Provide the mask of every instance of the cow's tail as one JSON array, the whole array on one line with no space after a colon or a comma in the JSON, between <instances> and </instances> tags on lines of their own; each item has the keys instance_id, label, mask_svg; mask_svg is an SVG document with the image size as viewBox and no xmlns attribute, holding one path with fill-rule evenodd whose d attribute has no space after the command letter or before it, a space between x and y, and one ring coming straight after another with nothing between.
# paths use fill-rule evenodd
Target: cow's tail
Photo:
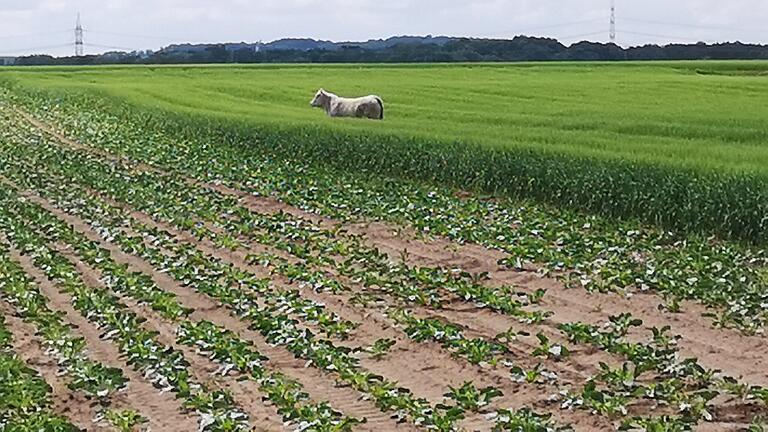
<instances>
[{"instance_id":1,"label":"cow's tail","mask_svg":"<svg viewBox=\"0 0 768 432\"><path fill-rule=\"evenodd\" d=\"M380 112L379 119L382 120L384 119L384 105L382 100L380 97L376 97L376 100L380 107Z\"/></svg>"}]
</instances>

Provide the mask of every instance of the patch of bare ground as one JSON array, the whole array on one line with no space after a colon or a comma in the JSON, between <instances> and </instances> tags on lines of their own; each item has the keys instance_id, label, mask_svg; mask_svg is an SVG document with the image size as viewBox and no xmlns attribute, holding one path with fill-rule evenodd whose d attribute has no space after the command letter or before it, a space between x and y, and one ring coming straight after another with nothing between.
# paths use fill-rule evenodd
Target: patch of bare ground
<instances>
[{"instance_id":1,"label":"patch of bare ground","mask_svg":"<svg viewBox=\"0 0 768 432\"><path fill-rule=\"evenodd\" d=\"M751 422L757 417L766 418L766 410L754 404L747 404L737 400L726 400L721 402L714 408L712 413L717 421L711 422L703 423L697 428L697 432L701 430L732 430L747 431ZM718 425L723 429L715 429Z\"/></svg>"},{"instance_id":2,"label":"patch of bare ground","mask_svg":"<svg viewBox=\"0 0 768 432\"><path fill-rule=\"evenodd\" d=\"M16 251L12 251L11 257L20 263L30 277L37 283L40 290L49 300L49 306L51 310L64 312L67 322L74 325L78 332L87 342L89 358L111 367L120 368L128 379L127 390L118 394L123 398L122 403L126 406L137 410L149 420L148 426L153 430L160 431L174 431L185 432L197 430L197 421L193 415L184 412L179 402L169 393L162 394L123 361L117 347L100 339L100 330L81 315L72 307L69 296L61 293L49 279L38 269L34 265L29 257L20 254ZM72 405L70 409L79 409Z\"/></svg>"},{"instance_id":3,"label":"patch of bare ground","mask_svg":"<svg viewBox=\"0 0 768 432\"><path fill-rule=\"evenodd\" d=\"M696 432L743 432L747 429L749 425L742 424L736 423L705 423L697 426Z\"/></svg>"}]
</instances>

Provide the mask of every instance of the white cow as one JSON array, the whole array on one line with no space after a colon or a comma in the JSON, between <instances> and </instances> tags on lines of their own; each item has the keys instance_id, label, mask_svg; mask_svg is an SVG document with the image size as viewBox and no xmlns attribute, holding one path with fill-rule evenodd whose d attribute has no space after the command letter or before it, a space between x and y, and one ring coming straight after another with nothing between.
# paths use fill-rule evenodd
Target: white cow
<instances>
[{"instance_id":1,"label":"white cow","mask_svg":"<svg viewBox=\"0 0 768 432\"><path fill-rule=\"evenodd\" d=\"M311 107L322 107L330 117L351 117L366 118L382 120L384 117L384 107L382 99L380 97L373 95L357 98L346 98L340 97L321 88L310 103Z\"/></svg>"}]
</instances>

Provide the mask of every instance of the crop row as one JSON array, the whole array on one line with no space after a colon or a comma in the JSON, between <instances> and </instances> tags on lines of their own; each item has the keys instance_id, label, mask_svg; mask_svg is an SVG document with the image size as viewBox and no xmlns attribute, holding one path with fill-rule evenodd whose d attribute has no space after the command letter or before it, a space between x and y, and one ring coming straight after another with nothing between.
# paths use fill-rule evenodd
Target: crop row
<instances>
[{"instance_id":1,"label":"crop row","mask_svg":"<svg viewBox=\"0 0 768 432\"><path fill-rule=\"evenodd\" d=\"M255 351L252 345L238 338L230 332L206 322L193 322L184 318L192 311L180 305L173 294L164 291L157 287L148 275L128 271L127 266L114 262L109 252L70 228L40 208L21 202L7 202L6 210L18 220L36 221L27 229L45 233L44 242L59 242L72 246L81 259L101 272L104 284L112 291L135 299L150 306L163 317L179 326L178 343L194 346L219 363L224 374L231 370L235 370L258 382L266 398L274 404L287 423L297 423L298 428L304 430L347 430L356 423L355 419L343 417L326 403L313 404L300 385L280 373L267 370L263 363L267 358ZM206 422L213 420L206 417Z\"/></svg>"},{"instance_id":2,"label":"crop row","mask_svg":"<svg viewBox=\"0 0 768 432\"><path fill-rule=\"evenodd\" d=\"M681 298L697 300L716 309L715 321L721 325L736 326L750 332L760 331L765 325L766 256L763 252L736 244L664 232L632 223L617 223L611 220L516 201L496 200L490 201L475 197L457 198L451 189L399 180L389 180L367 173L363 175L344 174L309 166L299 159L285 161L251 151L234 136L218 131L202 131L195 128L179 128L164 117L162 124L155 117L131 108L121 108L119 118L114 113L115 107L105 100L76 96L65 97L66 103L51 105L45 94L16 99L39 115L55 123L71 136L118 154L123 154L208 181L221 182L239 189L267 196L275 195L292 204L338 218L366 217L407 223L423 232L447 236L457 241L474 241L510 253L509 266L520 266L529 260L564 278L566 282L601 290L625 289L656 290L665 296L673 309ZM226 142L237 139L237 151L231 151L229 145L211 146L208 142ZM99 106L99 110L92 109L87 104Z\"/></svg>"},{"instance_id":3,"label":"crop row","mask_svg":"<svg viewBox=\"0 0 768 432\"><path fill-rule=\"evenodd\" d=\"M89 286L83 282L75 266L63 255L45 245L45 240L41 238L22 221L5 211L2 215L2 229L13 246L32 258L34 265L45 273L47 277L56 283L58 288L72 297L73 306L85 317L101 329L105 340L115 340L128 363L163 391L171 391L184 400L185 407L197 411L200 416L201 429L213 431L247 430L247 416L237 408L228 393L218 390L210 390L191 379L187 368L189 364L181 353L159 343L154 333L143 328L143 319L132 312L106 290Z\"/></svg>"},{"instance_id":4,"label":"crop row","mask_svg":"<svg viewBox=\"0 0 768 432\"><path fill-rule=\"evenodd\" d=\"M482 354L479 358L487 359L483 350L494 345L488 345L486 341L478 340L470 341L457 336L457 332L445 331L446 326L437 330L443 335L443 342L446 342L452 348L466 349L475 351L464 351L470 355L478 352ZM406 331L413 337L419 334L422 335L415 338L423 337L425 331L428 332L436 325L444 325L436 321L427 322L423 321L415 322L412 319L410 323L412 328ZM157 255L155 255L155 260L154 264L159 265L164 270L170 271L171 267L163 267L160 261L157 261ZM113 232L105 232L106 235L113 239L120 235ZM542 347L543 353L550 353L553 347L549 346ZM124 237L124 241L132 241L135 247L142 242L130 239ZM158 236L156 230L154 233L150 232L156 242L163 236ZM206 258L198 254L193 261L200 262ZM221 269L209 269L212 274L221 274ZM205 273L204 269L198 269L191 272L195 274ZM151 261L152 257L151 254L144 256ZM186 254L189 254L192 250L188 248ZM594 390L589 394L597 394ZM166 237L165 244L166 247L168 240ZM456 344L462 344L461 348ZM182 279L186 276L181 275ZM590 390L589 386L585 389ZM144 246L140 247L146 250ZM497 348L501 345L495 345ZM228 283L232 283L231 279ZM447 327L449 331L451 327Z\"/></svg>"}]
</instances>

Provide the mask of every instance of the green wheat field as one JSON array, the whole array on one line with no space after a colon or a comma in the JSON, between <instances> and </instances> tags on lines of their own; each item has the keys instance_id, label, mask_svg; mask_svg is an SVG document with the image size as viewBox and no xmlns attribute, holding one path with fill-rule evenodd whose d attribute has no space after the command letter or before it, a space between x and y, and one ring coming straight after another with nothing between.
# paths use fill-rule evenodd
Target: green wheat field
<instances>
[{"instance_id":1,"label":"green wheat field","mask_svg":"<svg viewBox=\"0 0 768 432\"><path fill-rule=\"evenodd\" d=\"M143 106L259 124L270 123L319 126L335 129L422 137L452 142L473 143L506 148L529 148L586 156L623 158L678 166L763 173L768 168L768 130L766 126L768 81L766 62L683 62L679 63L470 65L387 66L381 65L212 67L120 67L17 70L3 74L26 86L70 90L94 90ZM321 87L341 95L353 96L374 93L381 95L387 103L387 122L379 123L329 119L307 105L316 90Z\"/></svg>"},{"instance_id":2,"label":"green wheat field","mask_svg":"<svg viewBox=\"0 0 768 432\"><path fill-rule=\"evenodd\" d=\"M702 234L713 233L742 240L763 242L768 234L766 178L768 129L765 121L768 62L652 62L611 64L583 63L445 65L208 66L47 68L11 69L2 74L4 81L19 88L68 95L89 95L107 99L195 127L237 132L247 151L258 151L259 142L271 150L347 172L364 172L434 182L459 188L534 200L618 218L630 219ZM322 111L311 109L308 102L320 87L347 96L376 93L386 101L386 122L328 119Z\"/></svg>"}]
</instances>

